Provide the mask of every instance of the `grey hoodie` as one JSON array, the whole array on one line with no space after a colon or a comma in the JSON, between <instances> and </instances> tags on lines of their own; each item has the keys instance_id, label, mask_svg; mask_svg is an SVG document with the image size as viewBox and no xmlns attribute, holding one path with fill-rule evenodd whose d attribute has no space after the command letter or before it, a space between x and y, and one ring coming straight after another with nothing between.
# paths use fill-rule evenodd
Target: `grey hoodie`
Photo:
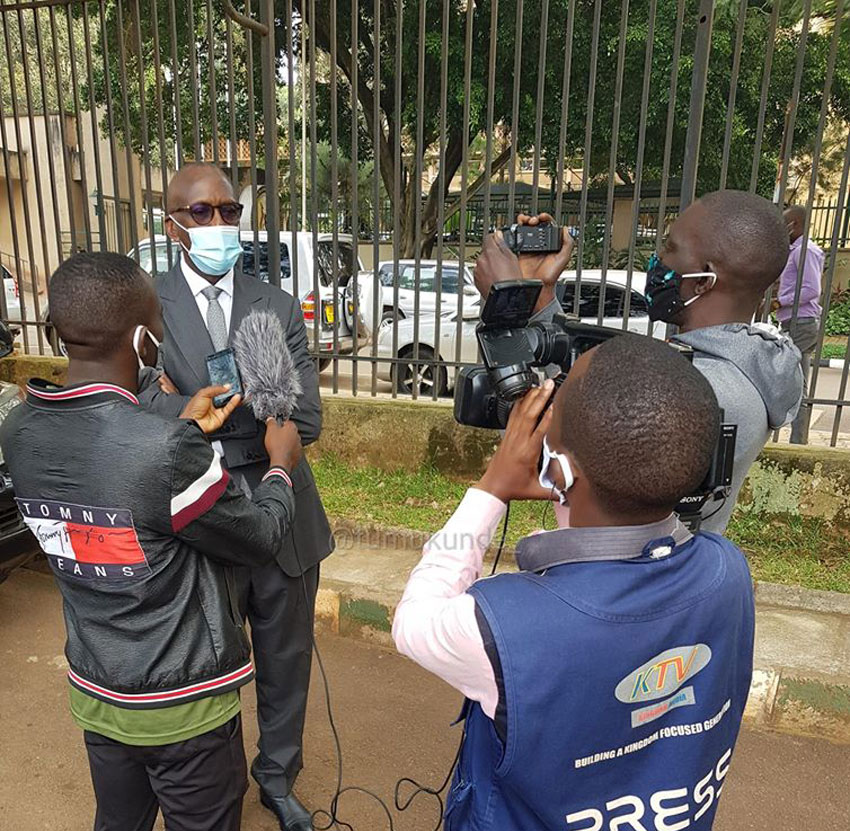
<instances>
[{"instance_id":1,"label":"grey hoodie","mask_svg":"<svg viewBox=\"0 0 850 831\"><path fill-rule=\"evenodd\" d=\"M702 529L722 534L730 518L741 487L750 467L763 448L771 432L790 422L796 415L801 402L803 383L800 352L790 339L771 327L735 323L703 328L676 335L672 341L694 348L694 366L702 372L714 390L726 422L738 424L732 489L725 503L711 502L704 507Z\"/></svg>"}]
</instances>

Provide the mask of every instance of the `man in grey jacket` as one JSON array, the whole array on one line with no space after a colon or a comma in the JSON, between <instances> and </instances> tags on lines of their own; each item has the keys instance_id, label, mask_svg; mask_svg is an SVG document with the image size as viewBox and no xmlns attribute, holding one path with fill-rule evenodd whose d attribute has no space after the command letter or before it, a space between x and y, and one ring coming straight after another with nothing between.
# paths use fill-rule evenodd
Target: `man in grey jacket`
<instances>
[{"instance_id":1,"label":"man in grey jacket","mask_svg":"<svg viewBox=\"0 0 850 831\"><path fill-rule=\"evenodd\" d=\"M233 272L242 250L238 235L241 209L228 178L214 164L185 165L173 178L168 187L166 231L182 252L174 267L156 281L165 324L160 364L166 376L139 394L143 404L165 414L176 414L195 390L208 384L206 357L229 346L242 320L254 309L268 310L279 316L303 389L292 416L305 446L318 439L321 428L321 408L316 371L308 352L307 335L298 300L278 288ZM309 464L304 457L291 473L297 517L273 563L244 572L243 610L250 621L255 658L260 740L251 773L260 786L262 803L274 813L283 831L306 831L311 828L310 815L291 790L302 766L302 737L311 664L313 615L321 562L333 549L333 539ZM249 494L258 484L268 463L263 443L265 426L257 422L249 408L239 406L223 429L209 437L234 480Z\"/></svg>"},{"instance_id":2,"label":"man in grey jacket","mask_svg":"<svg viewBox=\"0 0 850 831\"><path fill-rule=\"evenodd\" d=\"M780 210L766 199L741 191L718 191L696 201L675 221L659 254L658 271L671 275L664 283L668 290L674 286L676 294L664 319L680 328L672 341L694 348L694 365L711 383L727 422L738 424L732 487L728 498L721 504L709 502L703 509L702 530L724 533L746 475L772 432L790 422L799 410L803 386L800 353L791 340L772 327L752 323L765 291L779 276L788 258L788 236ZM476 285L485 297L493 282L520 278L544 281L544 298L536 311L535 320L549 320L562 311L553 290L571 255L573 246L566 236L560 253L547 255L521 255L518 260L494 234L486 240L475 270ZM538 217L520 216L520 222L531 224L552 220L545 214ZM652 310L652 288L648 284L647 299Z\"/></svg>"}]
</instances>

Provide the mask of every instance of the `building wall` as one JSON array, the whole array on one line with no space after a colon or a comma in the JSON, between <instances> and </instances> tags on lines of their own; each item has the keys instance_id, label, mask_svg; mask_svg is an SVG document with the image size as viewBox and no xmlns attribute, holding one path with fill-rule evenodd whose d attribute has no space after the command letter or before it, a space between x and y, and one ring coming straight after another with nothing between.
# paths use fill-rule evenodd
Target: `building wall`
<instances>
[{"instance_id":1,"label":"building wall","mask_svg":"<svg viewBox=\"0 0 850 831\"><path fill-rule=\"evenodd\" d=\"M94 122L89 111L79 116L54 114L19 117L20 149L18 145L14 116L5 117L6 138L10 149L20 150L20 166L10 162L12 181L12 203L10 207L4 167L0 165L0 246L3 263L27 284L36 274L41 290L46 286L46 278L70 252L77 250L129 250L137 239L147 235L143 194L147 181L142 161L135 153L129 153L116 141L113 155L112 136L104 136L100 128L104 111L100 109ZM162 173L159 168L151 168L151 190L154 202L162 197ZM16 231L19 245L20 267L15 267L12 235ZM125 218L120 242L116 223L122 213ZM30 222L25 222L24 194ZM28 237L34 250L29 254ZM102 223L98 214L103 209ZM124 203L124 210L115 206Z\"/></svg>"}]
</instances>

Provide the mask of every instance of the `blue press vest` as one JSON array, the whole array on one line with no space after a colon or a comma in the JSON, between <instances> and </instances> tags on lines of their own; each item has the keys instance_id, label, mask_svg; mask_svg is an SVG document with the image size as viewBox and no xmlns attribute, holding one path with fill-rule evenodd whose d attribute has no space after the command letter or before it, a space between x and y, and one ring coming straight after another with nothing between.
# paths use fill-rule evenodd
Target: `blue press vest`
<instances>
[{"instance_id":1,"label":"blue press vest","mask_svg":"<svg viewBox=\"0 0 850 831\"><path fill-rule=\"evenodd\" d=\"M710 829L739 728L751 681L754 623L752 584L745 558L735 546L720 536L702 532L661 560L650 558L651 543L640 558L616 562L573 563L554 567L541 574L522 572L481 580L469 589L489 625L501 663L507 719L506 744L499 739L493 723L475 703L467 709L464 747L447 802L445 831L619 831L651 831L656 828L697 831Z\"/></svg>"}]
</instances>

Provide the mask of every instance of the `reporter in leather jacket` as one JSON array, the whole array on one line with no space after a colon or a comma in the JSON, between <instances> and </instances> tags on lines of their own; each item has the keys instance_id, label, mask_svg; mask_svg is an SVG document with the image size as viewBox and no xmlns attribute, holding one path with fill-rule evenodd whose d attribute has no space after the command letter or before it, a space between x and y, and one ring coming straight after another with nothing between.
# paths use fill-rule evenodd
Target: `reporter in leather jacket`
<instances>
[{"instance_id":1,"label":"reporter in leather jacket","mask_svg":"<svg viewBox=\"0 0 850 831\"><path fill-rule=\"evenodd\" d=\"M159 301L150 279L132 260L116 254L76 254L60 266L50 282L51 315L70 356L67 387L33 379L25 402L4 421L0 441L14 481L21 513L48 557L63 597L72 717L84 730L97 802L96 831L150 831L161 808L168 828L183 831L238 829L247 782L238 689L253 678L250 647L237 606L234 567L258 565L273 559L294 519L294 501L289 473L301 458L301 442L294 424L267 424L268 473L249 499L235 486L204 434L219 429L239 402L237 397L218 410L211 400L227 388L202 389L187 403L179 419L164 417L137 406L138 369L155 364L162 325Z\"/></svg>"}]
</instances>

